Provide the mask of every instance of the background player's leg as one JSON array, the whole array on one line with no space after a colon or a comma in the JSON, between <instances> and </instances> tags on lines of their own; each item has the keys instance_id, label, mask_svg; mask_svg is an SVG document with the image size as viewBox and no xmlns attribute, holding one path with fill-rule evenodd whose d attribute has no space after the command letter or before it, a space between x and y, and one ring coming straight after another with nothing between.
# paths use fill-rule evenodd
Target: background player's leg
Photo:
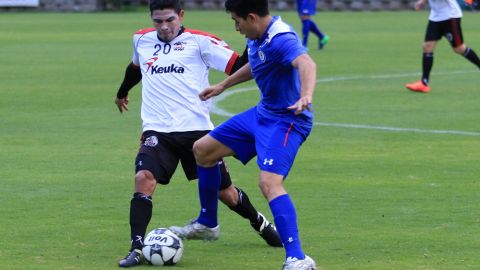
<instances>
[{"instance_id":1,"label":"background player's leg","mask_svg":"<svg viewBox=\"0 0 480 270\"><path fill-rule=\"evenodd\" d=\"M480 68L480 60L478 56L474 51L474 50L468 47L466 47L464 53L463 51L463 56L468 60L479 68Z\"/></svg>"}]
</instances>

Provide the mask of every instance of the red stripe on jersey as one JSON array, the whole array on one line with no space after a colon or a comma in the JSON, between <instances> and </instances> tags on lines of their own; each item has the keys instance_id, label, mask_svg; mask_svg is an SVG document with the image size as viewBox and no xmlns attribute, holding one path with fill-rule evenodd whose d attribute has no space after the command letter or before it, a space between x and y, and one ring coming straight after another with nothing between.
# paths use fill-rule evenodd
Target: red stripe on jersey
<instances>
[{"instance_id":1,"label":"red stripe on jersey","mask_svg":"<svg viewBox=\"0 0 480 270\"><path fill-rule=\"evenodd\" d=\"M451 24L453 39L454 47L458 47L458 46L462 45L463 42L460 34L459 31L458 19L453 18L452 20L451 18Z\"/></svg>"},{"instance_id":2,"label":"red stripe on jersey","mask_svg":"<svg viewBox=\"0 0 480 270\"><path fill-rule=\"evenodd\" d=\"M231 57L225 69L225 73L228 75L231 75L232 69L235 63L239 57L239 56L237 52L234 52Z\"/></svg>"},{"instance_id":3,"label":"red stripe on jersey","mask_svg":"<svg viewBox=\"0 0 480 270\"><path fill-rule=\"evenodd\" d=\"M289 134L293 127L293 123L291 123L290 126L287 131L284 139L284 144L282 145L286 146Z\"/></svg>"},{"instance_id":4,"label":"red stripe on jersey","mask_svg":"<svg viewBox=\"0 0 480 270\"><path fill-rule=\"evenodd\" d=\"M189 33L194 34L206 36L219 41L223 41L223 40L216 36L207 32L202 31L194 29L188 29L186 27L184 31ZM224 47L231 49L228 45Z\"/></svg>"},{"instance_id":5,"label":"red stripe on jersey","mask_svg":"<svg viewBox=\"0 0 480 270\"><path fill-rule=\"evenodd\" d=\"M155 28L144 28L146 29L141 29L134 33L137 34L145 34L153 31L157 31L156 30Z\"/></svg>"},{"instance_id":6,"label":"red stripe on jersey","mask_svg":"<svg viewBox=\"0 0 480 270\"><path fill-rule=\"evenodd\" d=\"M189 33L201 35L207 36L215 39L221 41L221 39L216 36L206 32L194 29L188 29L186 27L184 31Z\"/></svg>"}]
</instances>

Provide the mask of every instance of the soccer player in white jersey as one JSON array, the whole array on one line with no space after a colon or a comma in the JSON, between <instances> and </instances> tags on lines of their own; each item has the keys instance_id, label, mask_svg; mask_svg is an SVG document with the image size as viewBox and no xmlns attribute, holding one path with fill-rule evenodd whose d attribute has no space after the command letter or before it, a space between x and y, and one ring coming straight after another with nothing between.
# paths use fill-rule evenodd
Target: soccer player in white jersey
<instances>
[{"instance_id":1,"label":"soccer player in white jersey","mask_svg":"<svg viewBox=\"0 0 480 270\"><path fill-rule=\"evenodd\" d=\"M479 68L480 68L480 60L475 52L464 44L461 24L462 12L457 0L428 0L431 10L425 36L423 45L422 68L422 75L421 80L411 83L405 85L406 88L412 91L426 93L430 91L429 82L430 73L433 67L434 51L439 40L444 36L446 37L454 51L455 52L463 56ZM419 0L415 4L415 9L419 10L426 4L427 0Z\"/></svg>"},{"instance_id":2,"label":"soccer player in white jersey","mask_svg":"<svg viewBox=\"0 0 480 270\"><path fill-rule=\"evenodd\" d=\"M246 52L241 58L220 39L208 33L182 27L184 12L178 0L151 0L150 4L151 18L155 27L135 32L133 40L133 58L126 70L124 79L117 93L115 102L121 112L128 111L128 91L141 80L142 84L142 97L141 116L143 123L143 130L140 147L135 162L135 190L130 206L131 248L126 257L118 262L120 267L131 267L142 263L141 251L146 230L152 215L152 196L158 183L164 185L168 184L180 160L187 179L192 180L197 178L196 165L192 150L195 141L208 133L214 127L209 117L210 101L201 101L198 94L208 86L208 70L212 68L229 74L235 71L247 62ZM270 246L282 247L282 243L274 226L260 213L254 208L245 192L233 185L224 163L220 158L218 163L221 169L221 185L217 191L220 200L241 216L249 220L251 225ZM218 239L217 232L210 240Z\"/></svg>"},{"instance_id":3,"label":"soccer player in white jersey","mask_svg":"<svg viewBox=\"0 0 480 270\"><path fill-rule=\"evenodd\" d=\"M245 164L256 156L256 162L259 169L259 186L270 207L274 220L285 250L284 270L315 270L316 266L315 261L304 253L299 236L296 211L292 200L284 186L284 182L294 162L295 157L300 147L309 135L313 125L313 114L310 110L316 82L316 64L308 54L300 39L291 26L284 23L280 17L269 15L268 0L226 0L225 6L235 23L236 30L247 37L247 41L249 62L233 74L220 83L207 88L199 95L203 101L221 93L226 89L239 83L254 79L260 90L261 98L257 105L227 120L195 143L193 148L198 167L200 203L201 209L196 222L183 227L170 227L174 232L184 237L201 232L208 240L209 234L214 235L218 229L217 213L218 197L216 191L221 182L221 173L216 161L226 156L234 156Z\"/></svg>"}]
</instances>

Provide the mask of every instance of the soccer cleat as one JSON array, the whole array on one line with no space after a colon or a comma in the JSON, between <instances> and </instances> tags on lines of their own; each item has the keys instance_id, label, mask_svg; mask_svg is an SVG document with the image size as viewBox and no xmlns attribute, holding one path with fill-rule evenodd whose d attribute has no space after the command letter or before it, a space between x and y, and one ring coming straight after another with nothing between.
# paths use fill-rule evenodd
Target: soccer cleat
<instances>
[{"instance_id":1,"label":"soccer cleat","mask_svg":"<svg viewBox=\"0 0 480 270\"><path fill-rule=\"evenodd\" d=\"M405 87L410 90L413 91L417 92L421 92L426 93L430 91L430 87L427 85L425 85L421 80L413 83L407 84L406 83Z\"/></svg>"},{"instance_id":2,"label":"soccer cleat","mask_svg":"<svg viewBox=\"0 0 480 270\"><path fill-rule=\"evenodd\" d=\"M324 46L329 42L330 38L328 35L325 35L319 42L319 48L320 50L323 49Z\"/></svg>"},{"instance_id":3,"label":"soccer cleat","mask_svg":"<svg viewBox=\"0 0 480 270\"><path fill-rule=\"evenodd\" d=\"M219 238L220 231L220 227L218 224L216 227L212 228L206 226L197 222L196 220L192 220L190 223L183 227L171 226L169 229L181 238L189 240L195 240L214 241Z\"/></svg>"},{"instance_id":4,"label":"soccer cleat","mask_svg":"<svg viewBox=\"0 0 480 270\"><path fill-rule=\"evenodd\" d=\"M137 249L133 249L135 250L130 251L125 258L119 261L119 267L124 267L124 268L136 266L142 264L143 258L143 256L141 250Z\"/></svg>"},{"instance_id":5,"label":"soccer cleat","mask_svg":"<svg viewBox=\"0 0 480 270\"><path fill-rule=\"evenodd\" d=\"M261 218L262 219L262 223L259 229L260 230L256 230L259 235L265 240L267 244L273 247L283 247L283 245L275 226L267 220L265 216L259 212L258 213L259 219Z\"/></svg>"},{"instance_id":6,"label":"soccer cleat","mask_svg":"<svg viewBox=\"0 0 480 270\"><path fill-rule=\"evenodd\" d=\"M306 255L305 254L305 258L302 260L296 258L288 257L284 262L282 270L317 270L316 265L313 259Z\"/></svg>"}]
</instances>

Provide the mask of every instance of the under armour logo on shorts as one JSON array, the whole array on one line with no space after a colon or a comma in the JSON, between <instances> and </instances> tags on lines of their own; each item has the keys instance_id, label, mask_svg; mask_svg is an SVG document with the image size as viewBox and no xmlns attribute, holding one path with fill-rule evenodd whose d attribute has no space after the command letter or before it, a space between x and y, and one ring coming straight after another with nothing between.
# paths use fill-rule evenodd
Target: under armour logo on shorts
<instances>
[{"instance_id":1,"label":"under armour logo on shorts","mask_svg":"<svg viewBox=\"0 0 480 270\"><path fill-rule=\"evenodd\" d=\"M267 165L267 164L271 166L272 165L273 165L274 158L273 160L273 158L269 159L265 158L263 164L263 165Z\"/></svg>"}]
</instances>

